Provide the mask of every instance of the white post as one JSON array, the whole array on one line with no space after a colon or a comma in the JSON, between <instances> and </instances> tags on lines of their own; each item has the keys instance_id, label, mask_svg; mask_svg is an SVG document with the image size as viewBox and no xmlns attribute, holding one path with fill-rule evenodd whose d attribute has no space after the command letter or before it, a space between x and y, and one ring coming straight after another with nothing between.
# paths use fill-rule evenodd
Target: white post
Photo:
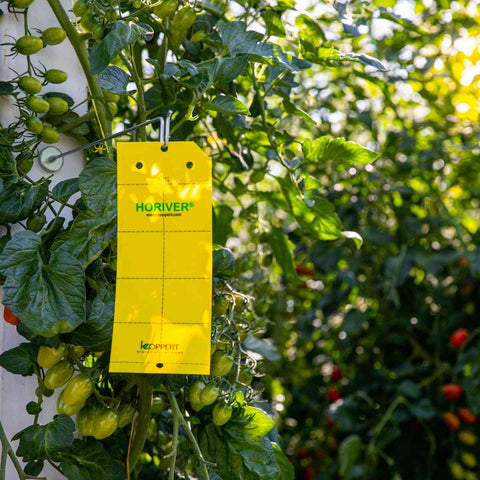
<instances>
[{"instance_id":1,"label":"white post","mask_svg":"<svg viewBox=\"0 0 480 480\"><path fill-rule=\"evenodd\" d=\"M33 417L26 412L25 407L29 401L35 400L36 379L32 377L23 377L11 374L0 368L0 418L9 438L32 423ZM67 40L56 46L48 46L32 57L34 65L44 64L47 69L54 68L66 71L69 78L66 83L57 85L46 85L41 93L52 91L63 92L73 98L76 104L85 100L87 96L87 84L73 49ZM35 28L42 30L46 28L59 25L46 0L35 0L28 10L28 23L32 34L37 35ZM7 81L15 76L14 70L19 73L26 72L26 57L19 55L15 58L7 56L11 53L9 46L1 46L0 51L0 80ZM1 3L1 7L5 14L0 17L0 43L12 41L9 36L17 38L25 34L21 15L16 19L14 15L6 11L8 3ZM84 156L80 153L67 157L61 170L53 175L53 184L66 179L78 176L84 165ZM0 352L10 349L27 340L16 333L16 328L3 322L3 307L0 306ZM13 106L13 97L0 96L0 122L3 128L10 124L18 114L18 109ZM39 418L39 423L48 423L56 413L57 393L49 398L44 398L43 409ZM61 140L55 146L64 151L79 146L78 142L72 138L61 135ZM40 476L45 476L50 480L60 480L65 478L47 464ZM40 168L37 160L29 175L34 179L45 176L45 172ZM17 479L17 475L10 462L8 462L6 477L9 480ZM86 113L88 105L84 104L74 110L80 115ZM72 2L68 0L61 0L66 11L71 10ZM17 441L12 444L16 451ZM2 228L0 236L5 234ZM73 14L69 13L73 21Z\"/></svg>"}]
</instances>

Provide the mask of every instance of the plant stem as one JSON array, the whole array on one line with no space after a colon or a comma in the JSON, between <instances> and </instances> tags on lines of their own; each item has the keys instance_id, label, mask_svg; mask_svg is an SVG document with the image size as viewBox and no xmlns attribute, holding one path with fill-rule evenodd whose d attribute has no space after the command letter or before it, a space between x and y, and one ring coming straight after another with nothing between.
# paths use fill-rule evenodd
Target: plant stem
<instances>
[{"instance_id":1,"label":"plant stem","mask_svg":"<svg viewBox=\"0 0 480 480\"><path fill-rule=\"evenodd\" d=\"M100 86L96 78L92 75L88 58L88 52L84 41L71 22L67 14L61 4L59 0L47 0L61 26L66 32L72 46L77 56L87 81L92 97L92 101L99 117L97 117L100 129L100 134L108 136L111 132L111 122L107 121L105 105L103 102L103 94Z\"/></svg>"},{"instance_id":2,"label":"plant stem","mask_svg":"<svg viewBox=\"0 0 480 480\"><path fill-rule=\"evenodd\" d=\"M199 460L203 477L203 480L209 480L209 476L208 471L206 465L206 461L203 455L196 439L184 417L181 411L175 396L167 386L167 393L172 409L174 417L177 416L182 424L191 442L194 449L196 455Z\"/></svg>"},{"instance_id":3,"label":"plant stem","mask_svg":"<svg viewBox=\"0 0 480 480\"><path fill-rule=\"evenodd\" d=\"M178 437L180 421L180 418L175 410L173 412L173 429L172 450L171 455L170 468L168 480L174 480L175 474L175 470L176 460L178 448Z\"/></svg>"},{"instance_id":4,"label":"plant stem","mask_svg":"<svg viewBox=\"0 0 480 480\"><path fill-rule=\"evenodd\" d=\"M142 80L133 62L130 62L126 55L122 51L119 56L129 71L133 79L137 89L137 93L136 100L137 104L138 122L143 123L146 119L146 112ZM141 141L145 141L146 137L145 131L145 127L138 130L138 136Z\"/></svg>"},{"instance_id":5,"label":"plant stem","mask_svg":"<svg viewBox=\"0 0 480 480\"><path fill-rule=\"evenodd\" d=\"M140 375L138 377L137 384L139 395L139 413L136 421L135 428L133 432L133 436L129 458L129 471L132 472L137 462L145 444L147 433L151 417L151 412L153 391L153 387L144 376Z\"/></svg>"}]
</instances>

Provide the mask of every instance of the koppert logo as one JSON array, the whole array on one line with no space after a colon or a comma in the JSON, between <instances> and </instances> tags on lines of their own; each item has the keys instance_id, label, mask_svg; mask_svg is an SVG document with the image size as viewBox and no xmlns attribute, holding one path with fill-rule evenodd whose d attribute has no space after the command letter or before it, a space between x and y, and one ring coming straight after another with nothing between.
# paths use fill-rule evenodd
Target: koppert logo
<instances>
[{"instance_id":1,"label":"koppert logo","mask_svg":"<svg viewBox=\"0 0 480 480\"><path fill-rule=\"evenodd\" d=\"M142 340L140 344L140 349L143 350L149 351L166 350L178 350L178 348L180 344L164 344L148 343L144 343Z\"/></svg>"}]
</instances>

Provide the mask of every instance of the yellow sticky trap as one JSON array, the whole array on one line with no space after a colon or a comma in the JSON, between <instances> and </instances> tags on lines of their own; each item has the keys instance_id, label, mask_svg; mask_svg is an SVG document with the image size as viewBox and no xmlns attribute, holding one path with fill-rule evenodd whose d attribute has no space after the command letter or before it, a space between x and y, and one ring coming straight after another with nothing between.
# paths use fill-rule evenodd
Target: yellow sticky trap
<instances>
[{"instance_id":1,"label":"yellow sticky trap","mask_svg":"<svg viewBox=\"0 0 480 480\"><path fill-rule=\"evenodd\" d=\"M210 374L212 255L212 183L210 158L193 142L171 142L166 152L161 151L161 143L143 142L139 143L119 143L117 160L118 180L118 250L116 296L110 372L189 374Z\"/></svg>"}]
</instances>

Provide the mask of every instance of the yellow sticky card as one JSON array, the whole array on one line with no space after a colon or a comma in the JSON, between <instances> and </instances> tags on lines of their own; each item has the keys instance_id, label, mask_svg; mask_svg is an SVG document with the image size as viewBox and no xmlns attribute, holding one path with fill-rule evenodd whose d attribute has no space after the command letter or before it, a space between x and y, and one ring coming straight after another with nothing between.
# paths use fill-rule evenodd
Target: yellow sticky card
<instances>
[{"instance_id":1,"label":"yellow sticky card","mask_svg":"<svg viewBox=\"0 0 480 480\"><path fill-rule=\"evenodd\" d=\"M212 182L210 158L193 142L171 142L165 152L161 150L161 142L118 143L117 167L118 173L118 247L116 296L110 372L188 374L210 374L212 272Z\"/></svg>"}]
</instances>

